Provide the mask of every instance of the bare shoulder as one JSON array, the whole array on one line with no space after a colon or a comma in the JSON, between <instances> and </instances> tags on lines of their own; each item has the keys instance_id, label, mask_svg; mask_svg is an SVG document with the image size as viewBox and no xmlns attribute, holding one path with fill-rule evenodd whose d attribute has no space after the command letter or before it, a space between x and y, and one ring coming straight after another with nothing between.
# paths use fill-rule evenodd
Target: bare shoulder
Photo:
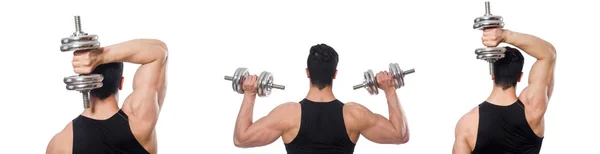
<instances>
[{"instance_id":1,"label":"bare shoulder","mask_svg":"<svg viewBox=\"0 0 600 154\"><path fill-rule=\"evenodd\" d=\"M360 104L356 102L349 102L344 105L344 110L345 114L347 112L353 114L355 114L363 112L370 112L370 110L361 104Z\"/></svg>"},{"instance_id":2,"label":"bare shoulder","mask_svg":"<svg viewBox=\"0 0 600 154\"><path fill-rule=\"evenodd\" d=\"M288 102L281 104L276 107L272 110L270 114L282 115L287 117L288 116L292 116L300 113L301 111L301 106L299 103L295 102Z\"/></svg>"},{"instance_id":3,"label":"bare shoulder","mask_svg":"<svg viewBox=\"0 0 600 154\"><path fill-rule=\"evenodd\" d=\"M46 150L46 154L67 154L72 153L73 132L72 122L69 122L63 130L62 130L53 137L50 141L48 145Z\"/></svg>"},{"instance_id":4,"label":"bare shoulder","mask_svg":"<svg viewBox=\"0 0 600 154\"><path fill-rule=\"evenodd\" d=\"M289 130L294 128L299 127L301 116L301 106L299 103L293 102L287 102L282 104L281 104L276 107L269 113L268 118L269 119L273 120L277 125L276 127L282 130Z\"/></svg>"},{"instance_id":5,"label":"bare shoulder","mask_svg":"<svg viewBox=\"0 0 600 154\"><path fill-rule=\"evenodd\" d=\"M375 114L372 113L369 109L362 105L358 103L354 102L349 102L344 105L343 110L343 115L345 123L347 128L351 130L356 131L360 130L374 120L376 120L376 118L372 118Z\"/></svg>"},{"instance_id":6,"label":"bare shoulder","mask_svg":"<svg viewBox=\"0 0 600 154\"><path fill-rule=\"evenodd\" d=\"M455 131L456 135L459 136L467 136L471 134L473 134L473 130L477 130L479 119L479 106L476 106L468 112L461 117L456 126Z\"/></svg>"}]
</instances>

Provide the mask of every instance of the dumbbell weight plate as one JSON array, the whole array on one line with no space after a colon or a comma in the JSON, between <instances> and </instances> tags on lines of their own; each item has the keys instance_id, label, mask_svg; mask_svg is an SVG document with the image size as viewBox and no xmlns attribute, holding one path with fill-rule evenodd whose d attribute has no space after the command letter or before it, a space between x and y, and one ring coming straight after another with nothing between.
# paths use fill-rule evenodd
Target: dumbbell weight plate
<instances>
[{"instance_id":1,"label":"dumbbell weight plate","mask_svg":"<svg viewBox=\"0 0 600 154\"><path fill-rule=\"evenodd\" d=\"M376 95L378 94L378 88L376 79L374 74L372 70L367 70L369 71L364 72L364 77L366 85L365 88L368 92L369 94Z\"/></svg>"},{"instance_id":2,"label":"dumbbell weight plate","mask_svg":"<svg viewBox=\"0 0 600 154\"><path fill-rule=\"evenodd\" d=\"M395 83L395 88L397 89L404 86L403 78L404 76L402 69L400 68L398 63L391 63L389 66L389 70L393 77L394 77Z\"/></svg>"},{"instance_id":3,"label":"dumbbell weight plate","mask_svg":"<svg viewBox=\"0 0 600 154\"><path fill-rule=\"evenodd\" d=\"M64 79L64 83L68 85L66 85L67 90L73 90L80 91L96 89L102 87L103 85L102 80L103 82L103 76L99 74L93 74L91 75L77 75L66 77Z\"/></svg>"},{"instance_id":4,"label":"dumbbell weight plate","mask_svg":"<svg viewBox=\"0 0 600 154\"><path fill-rule=\"evenodd\" d=\"M271 93L272 89L271 85L273 84L273 77L271 73L264 71L259 75L258 88L258 95L261 96L269 96Z\"/></svg>"},{"instance_id":5,"label":"dumbbell weight plate","mask_svg":"<svg viewBox=\"0 0 600 154\"><path fill-rule=\"evenodd\" d=\"M75 36L63 38L61 40L61 44L67 44L75 42L83 42L94 41L98 41L98 36L96 35L83 35L79 36Z\"/></svg>"},{"instance_id":6,"label":"dumbbell weight plate","mask_svg":"<svg viewBox=\"0 0 600 154\"><path fill-rule=\"evenodd\" d=\"M60 50L63 52L71 51L86 50L100 48L100 43L98 40L98 36L96 35L83 35L81 36L75 36L61 39L62 46L61 44Z\"/></svg>"},{"instance_id":7,"label":"dumbbell weight plate","mask_svg":"<svg viewBox=\"0 0 600 154\"><path fill-rule=\"evenodd\" d=\"M501 59L505 57L506 48L502 47L489 47L487 48L479 48L475 50L475 54L477 55L477 59L485 60L488 61L492 61L492 62L496 60Z\"/></svg>"},{"instance_id":8,"label":"dumbbell weight plate","mask_svg":"<svg viewBox=\"0 0 600 154\"><path fill-rule=\"evenodd\" d=\"M234 73L232 81L232 89L236 92L240 94L243 94L244 92L242 88L244 79L249 75L249 72L247 68L238 68Z\"/></svg>"},{"instance_id":9,"label":"dumbbell weight plate","mask_svg":"<svg viewBox=\"0 0 600 154\"><path fill-rule=\"evenodd\" d=\"M475 29L482 30L488 28L500 28L504 27L504 25L503 18L500 16L495 16L491 15L489 16L485 16L479 17L474 20L474 23L473 28Z\"/></svg>"}]
</instances>

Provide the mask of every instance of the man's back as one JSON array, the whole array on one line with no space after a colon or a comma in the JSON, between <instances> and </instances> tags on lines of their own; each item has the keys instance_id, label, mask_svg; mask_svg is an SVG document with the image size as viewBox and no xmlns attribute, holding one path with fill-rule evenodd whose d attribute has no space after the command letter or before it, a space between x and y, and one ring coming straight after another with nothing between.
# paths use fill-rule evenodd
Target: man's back
<instances>
[{"instance_id":1,"label":"man's back","mask_svg":"<svg viewBox=\"0 0 600 154\"><path fill-rule=\"evenodd\" d=\"M486 101L479 105L478 116L478 125L476 128L477 132L471 132L471 134L476 134L476 139L470 138L468 139L475 143L472 153L474 154L485 153L503 153L507 152L512 153L520 153L524 154L529 153L539 153L540 149L541 149L543 137L538 137L529 125L524 111L525 105L519 100L510 105L506 106L495 105Z\"/></svg>"},{"instance_id":2,"label":"man's back","mask_svg":"<svg viewBox=\"0 0 600 154\"><path fill-rule=\"evenodd\" d=\"M300 102L301 108L300 123L298 129L292 129L297 131L296 135L293 140L285 144L288 154L313 153L328 153L350 154L354 152L355 143L350 140L348 132L346 128L343 110L344 104L337 99L329 102L315 102L305 99Z\"/></svg>"},{"instance_id":3,"label":"man's back","mask_svg":"<svg viewBox=\"0 0 600 154\"><path fill-rule=\"evenodd\" d=\"M91 152L108 154L113 153L144 154L149 153L138 141L132 132L130 126L129 117L121 109L117 113L108 119L100 120L89 118L81 115L72 121L73 133L73 146L72 144L73 153L89 153Z\"/></svg>"},{"instance_id":4,"label":"man's back","mask_svg":"<svg viewBox=\"0 0 600 154\"><path fill-rule=\"evenodd\" d=\"M118 110L118 112L107 118L93 118L81 115L74 119L60 132L51 140L48 151L52 153L68 154L90 153L117 154L146 154L152 152L156 147L156 142L151 139L155 139L155 134L142 131L136 131L135 128L144 127L138 124L141 122L134 120L138 118L130 117L131 113L127 113L122 110Z\"/></svg>"}]
</instances>

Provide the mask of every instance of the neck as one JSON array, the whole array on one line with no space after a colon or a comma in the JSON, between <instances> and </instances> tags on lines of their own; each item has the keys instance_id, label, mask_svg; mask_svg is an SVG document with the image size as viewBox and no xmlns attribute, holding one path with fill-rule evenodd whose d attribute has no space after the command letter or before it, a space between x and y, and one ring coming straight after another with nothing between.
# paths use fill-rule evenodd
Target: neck
<instances>
[{"instance_id":1,"label":"neck","mask_svg":"<svg viewBox=\"0 0 600 154\"><path fill-rule=\"evenodd\" d=\"M118 103L116 95L112 95L105 99L101 100L96 97L90 97L90 108L85 109L82 113L82 115L93 119L107 119L113 116L119 110Z\"/></svg>"},{"instance_id":2,"label":"neck","mask_svg":"<svg viewBox=\"0 0 600 154\"><path fill-rule=\"evenodd\" d=\"M512 87L505 90L502 89L502 87L494 86L494 87L490 95L486 100L488 102L497 105L505 106L510 105L517 101L518 97L517 98L515 87Z\"/></svg>"},{"instance_id":3,"label":"neck","mask_svg":"<svg viewBox=\"0 0 600 154\"><path fill-rule=\"evenodd\" d=\"M330 102L336 99L333 93L332 88L331 86L328 86L321 90L320 90L316 87L311 85L308 93L306 97L306 99L307 99L314 102Z\"/></svg>"}]
</instances>

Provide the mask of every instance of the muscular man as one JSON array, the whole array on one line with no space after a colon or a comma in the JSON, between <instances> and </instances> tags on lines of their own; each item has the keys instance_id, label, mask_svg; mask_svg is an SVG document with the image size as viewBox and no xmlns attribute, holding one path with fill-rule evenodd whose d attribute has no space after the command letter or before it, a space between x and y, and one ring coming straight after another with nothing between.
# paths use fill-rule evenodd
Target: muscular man
<instances>
[{"instance_id":1,"label":"muscular man","mask_svg":"<svg viewBox=\"0 0 600 154\"><path fill-rule=\"evenodd\" d=\"M159 40L141 39L136 39L105 47L99 50L83 51L75 51L72 63L74 72L78 74L100 74L104 75L103 87L90 91L90 108L86 109L76 118L68 123L66 127L52 138L47 148L47 154L90 154L94 153L111 154L141 154L156 153L157 147L155 128L166 92L166 83L165 76L167 60L167 46ZM138 67L134 77L133 86L133 91L125 100L121 108L118 107L118 91L122 86L123 61L142 65Z\"/></svg>"},{"instance_id":2,"label":"muscular man","mask_svg":"<svg viewBox=\"0 0 600 154\"><path fill-rule=\"evenodd\" d=\"M530 154L536 154L540 152L544 133L544 116L548 103L553 91L554 83L553 78L556 54L553 45L535 36L501 29L489 29L484 31L482 39L484 46L495 46L502 42L514 45L537 59L531 68L528 81L529 85L517 96L515 88L522 76L522 70L525 58L517 48L507 47L506 56L494 63L494 72L492 78L494 82L492 92L487 99L462 117L455 128L455 141L453 149L454 154L482 153L489 154L499 153Z\"/></svg>"},{"instance_id":3,"label":"muscular man","mask_svg":"<svg viewBox=\"0 0 600 154\"><path fill-rule=\"evenodd\" d=\"M274 109L266 116L253 123L253 109L256 97L257 76L253 75L246 78L243 83L243 88L245 92L239 114L237 118L234 135L234 146L245 148L263 146L272 143L281 136L288 154L307 154L328 153L351 154L361 134L370 141L383 144L402 144L409 141L409 133L405 116L399 101L391 74L387 72L379 72L376 76L378 85L385 93L389 110L389 120L381 115L373 113L365 107L357 103L351 102L345 104L336 99L332 91L332 82L337 72L338 54L331 46L320 44L311 47L307 62L308 67L305 72L310 80L310 89L305 98L298 103L294 102L288 102L280 105Z\"/></svg>"}]
</instances>

